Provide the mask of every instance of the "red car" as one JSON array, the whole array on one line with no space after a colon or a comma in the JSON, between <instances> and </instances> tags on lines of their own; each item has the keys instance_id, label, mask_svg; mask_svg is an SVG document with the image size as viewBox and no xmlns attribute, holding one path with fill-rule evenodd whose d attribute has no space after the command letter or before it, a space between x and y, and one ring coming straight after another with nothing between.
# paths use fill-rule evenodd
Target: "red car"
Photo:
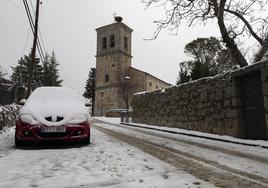
<instances>
[{"instance_id":1,"label":"red car","mask_svg":"<svg viewBox=\"0 0 268 188\"><path fill-rule=\"evenodd\" d=\"M88 106L90 105L89 101L85 101L83 97L79 95L74 91L68 88L62 87L40 87L33 92L23 106L19 111L19 116L16 122L15 142L16 146L20 146L26 143L35 143L51 141L76 141L84 143L90 143L90 134L89 111Z\"/></svg>"}]
</instances>

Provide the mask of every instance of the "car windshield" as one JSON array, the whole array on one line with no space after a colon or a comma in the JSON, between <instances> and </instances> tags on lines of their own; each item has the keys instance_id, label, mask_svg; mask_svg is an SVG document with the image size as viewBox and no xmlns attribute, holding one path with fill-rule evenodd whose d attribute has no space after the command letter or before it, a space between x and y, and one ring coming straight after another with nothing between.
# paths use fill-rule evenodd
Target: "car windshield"
<instances>
[{"instance_id":1,"label":"car windshield","mask_svg":"<svg viewBox=\"0 0 268 188\"><path fill-rule=\"evenodd\" d=\"M82 101L82 97L81 97L74 91L68 88L60 87L43 87L36 89L31 95L27 101L27 103L29 103L33 104L37 102L39 103L40 102L44 103L47 102L57 102L55 103L62 102L80 102Z\"/></svg>"}]
</instances>

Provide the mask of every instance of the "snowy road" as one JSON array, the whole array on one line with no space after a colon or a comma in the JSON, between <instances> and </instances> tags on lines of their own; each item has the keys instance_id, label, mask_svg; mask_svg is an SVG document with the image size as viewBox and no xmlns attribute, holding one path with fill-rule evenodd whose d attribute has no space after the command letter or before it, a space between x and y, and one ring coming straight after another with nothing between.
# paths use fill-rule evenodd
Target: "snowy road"
<instances>
[{"instance_id":1,"label":"snowy road","mask_svg":"<svg viewBox=\"0 0 268 188\"><path fill-rule=\"evenodd\" d=\"M248 187L255 188L268 187L268 149L246 146L240 146L236 144L226 143L203 139L165 133L161 133L156 131L124 126L119 124L100 121L95 119L92 128L92 144L87 146L75 145L30 147L22 148L15 148L14 143L14 128L10 128L0 133L0 187L7 188L20 187L86 187L91 188L96 187L129 188L199 188L222 187L230 188L241 187Z\"/></svg>"},{"instance_id":2,"label":"snowy road","mask_svg":"<svg viewBox=\"0 0 268 188\"><path fill-rule=\"evenodd\" d=\"M174 135L167 133L163 133L156 131L148 130L132 127L127 127L123 125L111 123L106 123L96 120L95 125L100 130L130 144L135 146L148 153L174 166L178 169L183 170L199 178L210 182L220 187L268 187L268 150L263 148L226 143L204 139L188 137L189 136Z\"/></svg>"},{"instance_id":3,"label":"snowy road","mask_svg":"<svg viewBox=\"0 0 268 188\"><path fill-rule=\"evenodd\" d=\"M137 188L145 188L149 187L156 188L185 188L196 188L205 187L203 188L217 187L212 184L196 177L182 170L176 168L136 148L102 132L93 127L92 130L92 144L88 146L56 146L20 149L14 147L14 128L7 129L0 133L0 187L5 188L44 187L87 187L91 188L96 187L107 187L126 188L130 187Z\"/></svg>"}]
</instances>

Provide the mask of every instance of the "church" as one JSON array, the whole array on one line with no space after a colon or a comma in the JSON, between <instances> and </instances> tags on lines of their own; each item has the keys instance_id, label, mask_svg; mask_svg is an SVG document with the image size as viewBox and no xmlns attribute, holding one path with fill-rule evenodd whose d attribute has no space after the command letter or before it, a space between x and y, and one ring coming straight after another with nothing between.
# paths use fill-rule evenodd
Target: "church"
<instances>
[{"instance_id":1,"label":"church","mask_svg":"<svg viewBox=\"0 0 268 188\"><path fill-rule=\"evenodd\" d=\"M149 91L166 88L172 85L146 72L137 69L133 67L131 62L132 56L131 47L132 49L132 29L122 22L122 17L115 17L115 22L113 23L96 29L97 35L97 44L96 67L95 101L94 106L94 115L99 116L103 116L112 111L119 111L123 109L129 109L131 105L133 94L138 92Z\"/></svg>"}]
</instances>

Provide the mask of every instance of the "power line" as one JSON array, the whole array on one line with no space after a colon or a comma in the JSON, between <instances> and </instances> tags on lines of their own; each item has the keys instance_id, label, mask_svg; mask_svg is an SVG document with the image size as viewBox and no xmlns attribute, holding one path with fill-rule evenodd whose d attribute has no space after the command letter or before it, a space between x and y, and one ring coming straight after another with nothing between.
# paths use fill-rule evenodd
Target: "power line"
<instances>
[{"instance_id":1,"label":"power line","mask_svg":"<svg viewBox=\"0 0 268 188\"><path fill-rule=\"evenodd\" d=\"M30 10L29 11L29 7L27 1L28 0L23 0L23 1L25 8L27 14L28 20L30 24L31 29L34 35L34 26L33 21ZM39 45L37 45L38 50L40 57L40 58L43 63L43 58L41 50Z\"/></svg>"},{"instance_id":2,"label":"power line","mask_svg":"<svg viewBox=\"0 0 268 188\"><path fill-rule=\"evenodd\" d=\"M33 13L35 14L35 11L33 5L32 0L30 0L30 2L31 8Z\"/></svg>"},{"instance_id":3,"label":"power line","mask_svg":"<svg viewBox=\"0 0 268 188\"><path fill-rule=\"evenodd\" d=\"M41 43L45 52L47 52L46 49L45 44L43 38L42 33L40 29L40 27L38 28L39 30L40 35ZM43 6L41 6L41 12L43 10ZM32 3L32 0L31 1ZM42 2L41 3L42 5ZM45 53L45 55L46 55L46 54Z\"/></svg>"},{"instance_id":4,"label":"power line","mask_svg":"<svg viewBox=\"0 0 268 188\"><path fill-rule=\"evenodd\" d=\"M41 44L38 37L37 41L38 39L38 52L40 56L42 63L44 58L44 53L45 47L44 43L40 29L38 29L40 34ZM33 27L34 28L33 20L31 15L27 1L28 0L23 0L27 15L30 23L31 29L34 35ZM24 12L24 10L18 6L19 5L14 2L10 0L7 0L11 5ZM29 36L29 32L28 30L27 38L24 46L23 53L25 52L26 47L28 40ZM34 12L33 4L31 0L30 0L30 4L32 9L32 12ZM30 15L30 20L29 18Z\"/></svg>"},{"instance_id":5,"label":"power line","mask_svg":"<svg viewBox=\"0 0 268 188\"><path fill-rule=\"evenodd\" d=\"M31 29L34 35L34 25L33 20L29 7L27 0L23 0L24 6L27 14L28 20L30 24ZM44 55L42 47L38 38L37 39L37 47L40 57L41 61L44 62Z\"/></svg>"},{"instance_id":6,"label":"power line","mask_svg":"<svg viewBox=\"0 0 268 188\"><path fill-rule=\"evenodd\" d=\"M34 25L33 20L29 7L27 0L24 0L26 7L27 15L30 22L31 28L34 35ZM40 43L39 38L37 38L37 46L40 57L42 62L43 62L44 58L44 55L42 47Z\"/></svg>"},{"instance_id":7,"label":"power line","mask_svg":"<svg viewBox=\"0 0 268 188\"><path fill-rule=\"evenodd\" d=\"M41 42L42 45L45 52L46 52L46 48L45 47L44 42L41 31L39 28L41 27L38 28L39 31ZM44 55L44 54L43 53L43 55Z\"/></svg>"},{"instance_id":8,"label":"power line","mask_svg":"<svg viewBox=\"0 0 268 188\"><path fill-rule=\"evenodd\" d=\"M23 12L25 11L20 7L18 6L19 5L14 2L10 0L7 0L10 4Z\"/></svg>"},{"instance_id":9,"label":"power line","mask_svg":"<svg viewBox=\"0 0 268 188\"><path fill-rule=\"evenodd\" d=\"M23 52L22 53L22 57L24 55L25 51L28 41L30 32L30 28L29 27L27 34L26 40L24 46Z\"/></svg>"},{"instance_id":10,"label":"power line","mask_svg":"<svg viewBox=\"0 0 268 188\"><path fill-rule=\"evenodd\" d=\"M40 36L42 47L46 53L46 50L42 36L42 34L39 26L38 29ZM32 0L30 0L30 2L31 8L33 13L35 13L35 11L33 5ZM40 44L39 37L38 38L38 42L40 46ZM44 52L43 55L44 57Z\"/></svg>"}]
</instances>

